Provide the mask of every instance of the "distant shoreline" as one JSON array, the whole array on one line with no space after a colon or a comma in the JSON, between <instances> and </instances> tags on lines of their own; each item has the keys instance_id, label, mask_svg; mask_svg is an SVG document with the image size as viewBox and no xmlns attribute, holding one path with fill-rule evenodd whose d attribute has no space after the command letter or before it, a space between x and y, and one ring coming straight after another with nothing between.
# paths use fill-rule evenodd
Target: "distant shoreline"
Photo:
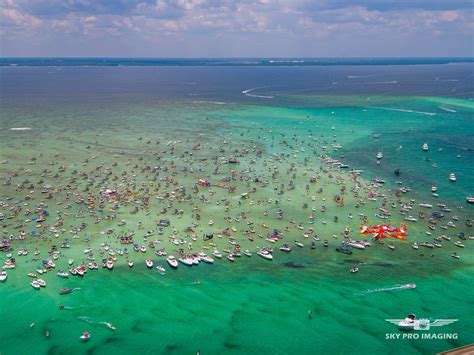
<instances>
[{"instance_id":1,"label":"distant shoreline","mask_svg":"<svg viewBox=\"0 0 474 355\"><path fill-rule=\"evenodd\" d=\"M5 57L0 59L0 66L116 66L266 66L270 67L285 66L353 66L376 65L434 65L464 63L474 63L474 58L464 57L414 57L392 58L276 58L115 58L117 57L109 58L103 57L89 58L85 57L77 58L49 57Z\"/></svg>"}]
</instances>

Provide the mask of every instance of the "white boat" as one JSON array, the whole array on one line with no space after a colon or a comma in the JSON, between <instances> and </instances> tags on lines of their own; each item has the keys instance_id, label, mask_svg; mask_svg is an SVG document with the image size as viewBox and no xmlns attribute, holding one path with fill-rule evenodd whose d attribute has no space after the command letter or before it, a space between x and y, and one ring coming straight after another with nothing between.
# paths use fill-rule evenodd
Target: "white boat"
<instances>
[{"instance_id":1,"label":"white boat","mask_svg":"<svg viewBox=\"0 0 474 355\"><path fill-rule=\"evenodd\" d=\"M166 260L167 260L168 264L173 268L178 268L178 262L174 256L173 255L169 255L171 256L168 256Z\"/></svg>"},{"instance_id":2,"label":"white boat","mask_svg":"<svg viewBox=\"0 0 474 355\"><path fill-rule=\"evenodd\" d=\"M158 264L160 265L156 266L156 268L159 272L164 273L166 272L166 269L162 266L164 265Z\"/></svg>"},{"instance_id":3,"label":"white boat","mask_svg":"<svg viewBox=\"0 0 474 355\"><path fill-rule=\"evenodd\" d=\"M429 149L429 147L427 143L424 143L422 146L422 150L424 151L428 151Z\"/></svg>"},{"instance_id":4,"label":"white boat","mask_svg":"<svg viewBox=\"0 0 474 355\"><path fill-rule=\"evenodd\" d=\"M82 332L84 333L80 336L80 340L84 342L88 341L89 340L91 336L89 332Z\"/></svg>"},{"instance_id":5,"label":"white boat","mask_svg":"<svg viewBox=\"0 0 474 355\"><path fill-rule=\"evenodd\" d=\"M462 241L458 241L453 244L458 247L463 248L466 246L460 242Z\"/></svg>"},{"instance_id":6,"label":"white boat","mask_svg":"<svg viewBox=\"0 0 474 355\"><path fill-rule=\"evenodd\" d=\"M398 323L398 326L399 330L414 330L415 326L416 322L415 324L416 315L413 314L409 314L405 319Z\"/></svg>"},{"instance_id":7,"label":"white boat","mask_svg":"<svg viewBox=\"0 0 474 355\"><path fill-rule=\"evenodd\" d=\"M58 271L57 274L57 276L64 278L67 278L69 275L69 273L65 271Z\"/></svg>"},{"instance_id":8,"label":"white boat","mask_svg":"<svg viewBox=\"0 0 474 355\"><path fill-rule=\"evenodd\" d=\"M72 264L74 264L74 259L70 259L69 258L68 263L71 267Z\"/></svg>"},{"instance_id":9,"label":"white boat","mask_svg":"<svg viewBox=\"0 0 474 355\"><path fill-rule=\"evenodd\" d=\"M146 248L143 244L140 248L140 251L144 253L145 253L147 249Z\"/></svg>"},{"instance_id":10,"label":"white boat","mask_svg":"<svg viewBox=\"0 0 474 355\"><path fill-rule=\"evenodd\" d=\"M432 185L431 190L432 193L435 193L437 190L438 189L436 185Z\"/></svg>"},{"instance_id":11,"label":"white boat","mask_svg":"<svg viewBox=\"0 0 474 355\"><path fill-rule=\"evenodd\" d=\"M350 269L350 272L352 273L356 273L360 270L356 267L352 267L354 268Z\"/></svg>"},{"instance_id":12,"label":"white boat","mask_svg":"<svg viewBox=\"0 0 474 355\"><path fill-rule=\"evenodd\" d=\"M258 255L263 258L267 260L273 260L273 255L269 252L265 250L261 250L257 252L257 256Z\"/></svg>"},{"instance_id":13,"label":"white boat","mask_svg":"<svg viewBox=\"0 0 474 355\"><path fill-rule=\"evenodd\" d=\"M449 174L449 180L452 182L456 182L456 177L454 173L450 173L452 174Z\"/></svg>"},{"instance_id":14,"label":"white boat","mask_svg":"<svg viewBox=\"0 0 474 355\"><path fill-rule=\"evenodd\" d=\"M221 253L217 250L214 250L212 254L213 256L219 259L221 259L223 257Z\"/></svg>"},{"instance_id":15,"label":"white boat","mask_svg":"<svg viewBox=\"0 0 474 355\"><path fill-rule=\"evenodd\" d=\"M379 160L383 158L383 156L382 152L378 152L376 156L377 159Z\"/></svg>"},{"instance_id":16,"label":"white boat","mask_svg":"<svg viewBox=\"0 0 474 355\"><path fill-rule=\"evenodd\" d=\"M106 264L107 269L112 270L114 266L114 263L112 261L108 260Z\"/></svg>"},{"instance_id":17,"label":"white boat","mask_svg":"<svg viewBox=\"0 0 474 355\"><path fill-rule=\"evenodd\" d=\"M203 253L200 253L199 255L201 260L206 263L211 264L215 263L214 262L214 260L210 257L207 255Z\"/></svg>"},{"instance_id":18,"label":"white boat","mask_svg":"<svg viewBox=\"0 0 474 355\"><path fill-rule=\"evenodd\" d=\"M278 249L284 252L289 252L287 253L291 252L292 249L291 248L288 244L285 244L283 245Z\"/></svg>"},{"instance_id":19,"label":"white boat","mask_svg":"<svg viewBox=\"0 0 474 355\"><path fill-rule=\"evenodd\" d=\"M128 259L127 263L130 268L132 268L134 265L133 261L129 260Z\"/></svg>"},{"instance_id":20,"label":"white boat","mask_svg":"<svg viewBox=\"0 0 474 355\"><path fill-rule=\"evenodd\" d=\"M470 204L474 204L474 197L470 196L469 196L467 197L466 198L466 202Z\"/></svg>"},{"instance_id":21,"label":"white boat","mask_svg":"<svg viewBox=\"0 0 474 355\"><path fill-rule=\"evenodd\" d=\"M0 282L5 282L8 276L8 275L6 271L2 271L1 273L0 271Z\"/></svg>"},{"instance_id":22,"label":"white boat","mask_svg":"<svg viewBox=\"0 0 474 355\"><path fill-rule=\"evenodd\" d=\"M30 283L30 284L34 289L39 290L41 287L39 283L37 283L39 282L35 280Z\"/></svg>"},{"instance_id":23,"label":"white boat","mask_svg":"<svg viewBox=\"0 0 474 355\"><path fill-rule=\"evenodd\" d=\"M146 259L146 265L148 268L152 268L153 266L153 260L149 259Z\"/></svg>"},{"instance_id":24,"label":"white boat","mask_svg":"<svg viewBox=\"0 0 474 355\"><path fill-rule=\"evenodd\" d=\"M42 279L37 279L36 281L40 286L41 287L45 287L46 285L46 281L45 281Z\"/></svg>"},{"instance_id":25,"label":"white boat","mask_svg":"<svg viewBox=\"0 0 474 355\"><path fill-rule=\"evenodd\" d=\"M299 241L295 241L295 245L297 245L299 247L304 247L304 244L303 243ZM290 250L291 252L291 247Z\"/></svg>"},{"instance_id":26,"label":"white boat","mask_svg":"<svg viewBox=\"0 0 474 355\"><path fill-rule=\"evenodd\" d=\"M358 242L350 241L351 242L347 242L346 245L356 249L360 249L361 250L365 249L365 245L362 244Z\"/></svg>"},{"instance_id":27,"label":"white boat","mask_svg":"<svg viewBox=\"0 0 474 355\"><path fill-rule=\"evenodd\" d=\"M404 218L407 222L408 221L417 222L417 219L412 216L408 216Z\"/></svg>"},{"instance_id":28,"label":"white boat","mask_svg":"<svg viewBox=\"0 0 474 355\"><path fill-rule=\"evenodd\" d=\"M419 248L418 244L415 242L412 244L412 247L413 249L418 250Z\"/></svg>"},{"instance_id":29,"label":"white boat","mask_svg":"<svg viewBox=\"0 0 474 355\"><path fill-rule=\"evenodd\" d=\"M431 208L433 207L433 205L426 203L420 203L419 205L420 207Z\"/></svg>"},{"instance_id":30,"label":"white boat","mask_svg":"<svg viewBox=\"0 0 474 355\"><path fill-rule=\"evenodd\" d=\"M252 256L252 253L248 250L244 250L243 253L245 256L250 257Z\"/></svg>"}]
</instances>

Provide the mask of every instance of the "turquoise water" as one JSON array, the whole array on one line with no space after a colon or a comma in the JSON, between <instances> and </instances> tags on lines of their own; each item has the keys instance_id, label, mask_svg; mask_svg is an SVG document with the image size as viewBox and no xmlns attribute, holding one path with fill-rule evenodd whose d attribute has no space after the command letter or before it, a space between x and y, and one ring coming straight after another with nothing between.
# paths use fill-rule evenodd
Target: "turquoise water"
<instances>
[{"instance_id":1,"label":"turquoise water","mask_svg":"<svg viewBox=\"0 0 474 355\"><path fill-rule=\"evenodd\" d=\"M328 73L279 68L282 82L294 76L294 87L257 89L257 93L276 99L248 98L240 91L278 80L254 68L240 72L242 77L223 83L211 69L186 69L189 76L184 82L179 71L117 68L69 70L49 75L50 69L4 69L0 165L2 207L3 239L24 229L28 238L11 242L18 265L0 286L0 354L124 353L174 354L267 353L386 353L429 354L472 343L473 267L472 240L463 241L465 249L454 246L458 233L473 234L464 221L473 218L472 206L464 201L473 191L473 108L468 86L457 85L465 94L449 98L449 88L439 87L439 95L433 95L431 84L425 84L426 95L386 88L391 95L358 93L322 95L316 91L294 93L305 85L308 76ZM131 271L119 255L113 270L89 271L84 278L55 276L57 269L66 269L69 257L81 262L86 247L92 246L97 262L104 242L116 250L123 247L115 237L133 231L137 242L144 245L143 234L154 228L154 236L170 254L192 241L194 252L211 245L201 239L204 233L214 232L217 249L231 248L227 237L217 237L225 227L237 227L230 235L255 254L250 258L243 256L232 263L224 259L190 268L183 265L162 275L145 267L144 261L148 256L170 268L150 249L144 254L131 251L128 257L136 263ZM395 251L373 242L370 248L347 255L334 252L347 226L353 239L359 239L360 213L367 215L370 225L382 222L374 216L383 201L367 201L367 184L376 175L388 180L381 190L392 203L396 187L406 186L412 189L402 200L417 199L412 215L418 216L418 202L447 203L452 209L429 237L426 219L408 223L408 241L392 240ZM411 312L428 319L459 319L454 323L428 332L456 334L454 339L424 340L386 340L386 333L401 333L385 319L403 318ZM61 250L56 269L42 276L49 285L38 291L32 290L27 274L40 265L51 245L58 245L68 237L72 248ZM349 191L355 185L346 171L323 170L318 156L325 153L363 170L359 197ZM130 201L97 207L101 188L129 188L135 192ZM191 192L197 178L207 178L214 182L233 174L234 195L218 187ZM452 237L439 249L414 251L410 243L428 241L443 233ZM290 255L277 250L281 243L269 244L264 238L275 227L285 232L283 241L294 247ZM329 241L328 249L319 242L313 251L298 224ZM31 213L43 201L50 214L41 226L31 222ZM275 259L270 262L255 256L256 246L273 246ZM377 75L423 76L431 72L425 66L412 74L383 69ZM94 194L96 206L90 210L75 201L78 195ZM347 187L344 208L332 202L344 183ZM169 218L172 225L159 236L156 220ZM355 68L326 69L335 76L347 77ZM397 225L404 220L396 208L387 222ZM456 226L443 230L439 226L457 214ZM179 247L170 243L172 233L187 241ZM93 337L86 344L78 340L83 331L90 331ZM40 190L45 185L56 187L49 199ZM193 242L185 228L193 224L198 240ZM67 295L58 295L62 287L80 288ZM224 164L228 156L237 156L239 165ZM434 77L448 69L434 66L430 75ZM257 188L248 200L240 200L240 194ZM432 183L438 184L439 198L430 195ZM227 78L235 69L215 69ZM16 256L19 248L28 248L29 256ZM396 288L406 283L417 283L416 289ZM379 167L374 156L381 150L384 156ZM40 260L32 260L34 248L41 250ZM454 184L446 178L453 171L459 180ZM306 190L311 175L321 176ZM427 154L420 149L425 141L431 146ZM279 207L285 211L284 219L276 219ZM343 146L336 152L329 147L337 142ZM51 229L62 215L64 225ZM84 231L73 232L82 223L88 224ZM303 241L305 248L295 247L294 240ZM117 330L108 329L103 322L113 323ZM310 213L314 212L315 224L309 224ZM453 251L461 256L460 260L449 257ZM393 175L394 168L401 168L401 176ZM115 219L105 220L106 214L116 214ZM0 253L0 262L7 260L6 253ZM358 274L348 271L359 264ZM22 126L32 130L11 131ZM269 183L254 182L257 176ZM82 77L90 70L96 75ZM183 215L171 213L176 207ZM235 220L244 211L246 218ZM194 216L199 207L200 221ZM42 233L43 240L31 233ZM186 194L192 198L179 201ZM127 223L119 228L121 218Z\"/></svg>"}]
</instances>

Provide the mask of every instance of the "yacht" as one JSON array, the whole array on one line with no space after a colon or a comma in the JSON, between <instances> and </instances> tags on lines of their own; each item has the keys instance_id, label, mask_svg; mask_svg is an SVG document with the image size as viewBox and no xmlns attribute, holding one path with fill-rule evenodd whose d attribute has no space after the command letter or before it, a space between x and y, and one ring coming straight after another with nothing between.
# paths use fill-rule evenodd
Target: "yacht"
<instances>
[{"instance_id":1,"label":"yacht","mask_svg":"<svg viewBox=\"0 0 474 355\"><path fill-rule=\"evenodd\" d=\"M153 260L149 259L146 259L146 266L151 269L153 266Z\"/></svg>"},{"instance_id":2,"label":"yacht","mask_svg":"<svg viewBox=\"0 0 474 355\"><path fill-rule=\"evenodd\" d=\"M217 258L220 259L223 257L221 253L220 253L217 249L213 251L212 255Z\"/></svg>"},{"instance_id":3,"label":"yacht","mask_svg":"<svg viewBox=\"0 0 474 355\"><path fill-rule=\"evenodd\" d=\"M265 250L261 250L257 252L257 256L258 255L263 258L267 260L272 260L273 258L272 254L269 251Z\"/></svg>"},{"instance_id":4,"label":"yacht","mask_svg":"<svg viewBox=\"0 0 474 355\"><path fill-rule=\"evenodd\" d=\"M167 260L168 264L173 268L178 268L178 262L174 256L170 255L171 256L168 256L166 260Z\"/></svg>"}]
</instances>

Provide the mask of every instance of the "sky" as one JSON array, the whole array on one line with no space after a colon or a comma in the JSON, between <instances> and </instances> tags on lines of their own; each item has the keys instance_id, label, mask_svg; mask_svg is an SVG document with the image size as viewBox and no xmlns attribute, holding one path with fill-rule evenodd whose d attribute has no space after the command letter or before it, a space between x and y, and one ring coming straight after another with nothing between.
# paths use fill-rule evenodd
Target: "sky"
<instances>
[{"instance_id":1,"label":"sky","mask_svg":"<svg viewBox=\"0 0 474 355\"><path fill-rule=\"evenodd\" d=\"M0 56L123 57L343 57L474 56L474 0L104 0L0 0Z\"/></svg>"}]
</instances>

